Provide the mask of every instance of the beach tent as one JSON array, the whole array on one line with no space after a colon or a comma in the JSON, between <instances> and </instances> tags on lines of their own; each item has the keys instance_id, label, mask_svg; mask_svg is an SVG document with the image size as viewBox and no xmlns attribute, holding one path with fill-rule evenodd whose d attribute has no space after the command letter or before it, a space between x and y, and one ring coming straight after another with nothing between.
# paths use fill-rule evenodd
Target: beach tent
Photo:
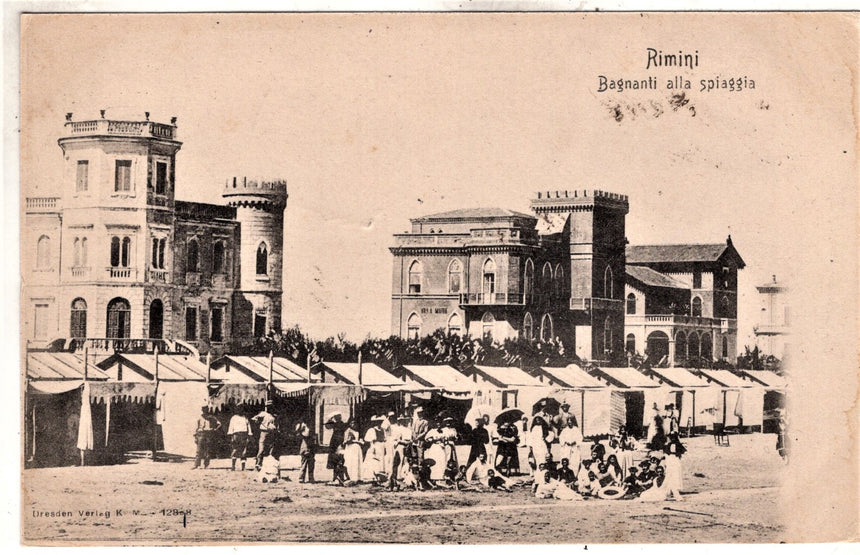
<instances>
[{"instance_id":1,"label":"beach tent","mask_svg":"<svg viewBox=\"0 0 860 555\"><path fill-rule=\"evenodd\" d=\"M708 381L681 367L669 367L646 370L647 374L662 385L668 386L676 395L675 404L679 411L679 424L681 428L692 428L712 425L715 404L722 396L722 388L718 385Z\"/></svg>"},{"instance_id":2,"label":"beach tent","mask_svg":"<svg viewBox=\"0 0 860 555\"><path fill-rule=\"evenodd\" d=\"M475 404L487 405L498 410L509 408L520 408L530 414L532 408L518 401L518 391L524 387L542 387L541 381L517 367L502 367L474 365L464 370L463 374L475 384Z\"/></svg>"},{"instance_id":3,"label":"beach tent","mask_svg":"<svg viewBox=\"0 0 860 555\"><path fill-rule=\"evenodd\" d=\"M469 397L475 388L475 384L459 371L448 365L403 365L391 372L405 382L430 389L436 389L446 394Z\"/></svg>"},{"instance_id":4,"label":"beach tent","mask_svg":"<svg viewBox=\"0 0 860 555\"><path fill-rule=\"evenodd\" d=\"M715 423L721 423L725 426L739 426L750 427L761 426L763 422L764 400L764 388L757 382L726 370L700 369L698 375L707 381L721 386L723 398L718 407L718 411L715 417Z\"/></svg>"},{"instance_id":5,"label":"beach tent","mask_svg":"<svg viewBox=\"0 0 860 555\"><path fill-rule=\"evenodd\" d=\"M555 398L561 402L567 401L584 436L608 435L611 431L610 413L611 397L611 388L590 375L574 363L565 367L541 367L537 369L536 376L542 383L546 384L544 388L532 388L521 390L520 395L523 397L520 402L524 406L533 400L530 398L536 395ZM548 393L543 391L548 387L552 390Z\"/></svg>"},{"instance_id":6,"label":"beach tent","mask_svg":"<svg viewBox=\"0 0 860 555\"><path fill-rule=\"evenodd\" d=\"M600 367L591 371L591 375L612 388L610 399L610 428L614 432L624 425L631 436L640 436L644 434L644 427L650 424L645 421L646 407L650 407L655 403L662 408L666 404L675 402L675 398L670 389L633 368L625 367Z\"/></svg>"},{"instance_id":7,"label":"beach tent","mask_svg":"<svg viewBox=\"0 0 860 555\"><path fill-rule=\"evenodd\" d=\"M780 413L785 407L785 399L788 383L785 377L779 375L771 371L743 371L744 375L764 387L762 432L767 433L777 433L779 428L779 421Z\"/></svg>"}]
</instances>

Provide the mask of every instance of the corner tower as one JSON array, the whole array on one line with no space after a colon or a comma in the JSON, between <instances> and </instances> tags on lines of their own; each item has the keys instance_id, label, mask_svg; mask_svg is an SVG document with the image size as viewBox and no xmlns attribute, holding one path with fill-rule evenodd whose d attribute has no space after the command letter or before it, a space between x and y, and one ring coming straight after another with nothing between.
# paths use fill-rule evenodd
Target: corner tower
<instances>
[{"instance_id":1,"label":"corner tower","mask_svg":"<svg viewBox=\"0 0 860 555\"><path fill-rule=\"evenodd\" d=\"M570 268L570 297L569 302L570 318L575 330L576 353L580 358L605 362L610 362L623 356L624 311L623 306L625 268L625 217L629 210L628 196L599 190L560 191L538 192L530 205L538 218L552 222L563 223L562 242L569 248Z\"/></svg>"},{"instance_id":2,"label":"corner tower","mask_svg":"<svg viewBox=\"0 0 860 555\"><path fill-rule=\"evenodd\" d=\"M238 251L239 287L235 294L234 305L233 331L234 337L263 337L272 329L279 330L281 325L283 261L283 232L284 214L288 197L286 180L276 179L271 180L243 177L232 177L227 180L222 195L229 206L236 208L236 219L240 224L240 247Z\"/></svg>"}]
</instances>

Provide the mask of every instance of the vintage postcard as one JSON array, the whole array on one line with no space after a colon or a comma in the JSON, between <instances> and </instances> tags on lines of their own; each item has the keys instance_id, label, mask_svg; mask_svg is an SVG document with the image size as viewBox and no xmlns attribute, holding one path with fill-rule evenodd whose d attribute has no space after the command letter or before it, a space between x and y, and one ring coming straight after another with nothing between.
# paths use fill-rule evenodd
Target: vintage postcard
<instances>
[{"instance_id":1,"label":"vintage postcard","mask_svg":"<svg viewBox=\"0 0 860 555\"><path fill-rule=\"evenodd\" d=\"M758 543L851 541L857 537L858 21L857 13L367 13L25 14L20 16L20 165L21 541L28 545L325 544Z\"/></svg>"}]
</instances>

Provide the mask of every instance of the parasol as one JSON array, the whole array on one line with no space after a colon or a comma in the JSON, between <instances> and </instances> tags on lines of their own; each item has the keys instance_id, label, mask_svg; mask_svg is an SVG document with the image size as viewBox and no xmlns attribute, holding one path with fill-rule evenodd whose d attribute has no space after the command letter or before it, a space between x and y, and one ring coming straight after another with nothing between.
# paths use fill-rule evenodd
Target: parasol
<instances>
[{"instance_id":1,"label":"parasol","mask_svg":"<svg viewBox=\"0 0 860 555\"><path fill-rule=\"evenodd\" d=\"M494 421L496 425L499 425L507 423L514 423L519 421L525 413L520 409L512 408L510 409L506 409L502 411L495 417Z\"/></svg>"},{"instance_id":2,"label":"parasol","mask_svg":"<svg viewBox=\"0 0 860 555\"><path fill-rule=\"evenodd\" d=\"M498 412L498 410L488 405L480 405L476 406L473 406L467 413L465 417L464 422L470 425L474 424L475 420L480 417L486 415L493 419Z\"/></svg>"},{"instance_id":3,"label":"parasol","mask_svg":"<svg viewBox=\"0 0 860 555\"><path fill-rule=\"evenodd\" d=\"M550 397L545 398L541 399L534 404L532 414L534 415L541 411L541 408L544 407L544 411L549 415L554 416L558 414L560 406L560 402L554 398Z\"/></svg>"}]
</instances>

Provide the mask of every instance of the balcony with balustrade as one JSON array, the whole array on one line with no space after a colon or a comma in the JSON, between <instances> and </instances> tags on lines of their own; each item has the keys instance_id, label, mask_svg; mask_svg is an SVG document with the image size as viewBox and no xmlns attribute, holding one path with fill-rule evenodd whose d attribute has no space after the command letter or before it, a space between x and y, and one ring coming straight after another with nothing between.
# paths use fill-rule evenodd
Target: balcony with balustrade
<instances>
[{"instance_id":1,"label":"balcony with balustrade","mask_svg":"<svg viewBox=\"0 0 860 555\"><path fill-rule=\"evenodd\" d=\"M168 270L162 269L149 268L148 270L149 280L147 281L158 283L168 283L170 274Z\"/></svg>"},{"instance_id":2,"label":"balcony with balustrade","mask_svg":"<svg viewBox=\"0 0 860 555\"><path fill-rule=\"evenodd\" d=\"M133 281L136 279L137 275L136 269L131 267L115 267L111 266L106 268L106 279L113 281Z\"/></svg>"},{"instance_id":3,"label":"balcony with balustrade","mask_svg":"<svg viewBox=\"0 0 860 555\"><path fill-rule=\"evenodd\" d=\"M475 306L524 305L524 296L519 293L509 293L499 292L497 293L461 293L459 301L460 306Z\"/></svg>"},{"instance_id":4,"label":"balcony with balustrade","mask_svg":"<svg viewBox=\"0 0 860 555\"><path fill-rule=\"evenodd\" d=\"M25 200L25 210L27 214L46 213L57 213L61 211L61 197L27 197Z\"/></svg>"},{"instance_id":5,"label":"balcony with balustrade","mask_svg":"<svg viewBox=\"0 0 860 555\"><path fill-rule=\"evenodd\" d=\"M151 121L120 121L104 119L77 121L69 121L65 124L67 137L100 136L138 137L175 141L177 137L176 125L159 123Z\"/></svg>"},{"instance_id":6,"label":"balcony with balustrade","mask_svg":"<svg viewBox=\"0 0 860 555\"><path fill-rule=\"evenodd\" d=\"M673 314L647 314L643 315L625 315L625 324L629 326L665 327L670 328L685 328L708 329L718 331L722 333L733 332L737 330L737 320L735 319L702 317L696 316Z\"/></svg>"}]
</instances>

